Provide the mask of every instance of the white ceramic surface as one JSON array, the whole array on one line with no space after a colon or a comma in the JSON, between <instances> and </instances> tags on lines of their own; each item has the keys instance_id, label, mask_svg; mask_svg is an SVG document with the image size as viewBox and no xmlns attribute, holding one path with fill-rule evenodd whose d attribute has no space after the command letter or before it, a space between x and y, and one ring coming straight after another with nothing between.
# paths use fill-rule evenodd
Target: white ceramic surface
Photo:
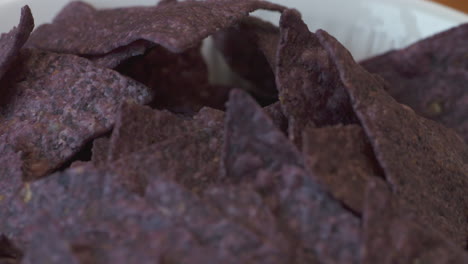
<instances>
[{"instance_id":1,"label":"white ceramic surface","mask_svg":"<svg viewBox=\"0 0 468 264\"><path fill-rule=\"evenodd\" d=\"M297 8L303 15L304 19L312 31L322 28L334 35L350 49L356 59L362 59L391 49L405 46L417 40L443 30L468 21L468 15L456 11L424 0L296 0L271 0L290 7ZM29 3L37 24L50 21L55 15L69 0L0 0L0 32L5 32L18 23L20 7ZM98 8L134 5L154 5L158 0L88 0ZM279 15L271 12L256 12L255 14L277 23Z\"/></svg>"}]
</instances>

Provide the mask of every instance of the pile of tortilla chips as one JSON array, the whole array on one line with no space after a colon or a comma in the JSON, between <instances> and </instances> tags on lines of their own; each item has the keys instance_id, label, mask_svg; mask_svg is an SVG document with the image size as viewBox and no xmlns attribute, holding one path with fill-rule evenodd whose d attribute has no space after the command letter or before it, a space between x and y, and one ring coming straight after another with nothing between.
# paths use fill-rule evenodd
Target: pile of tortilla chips
<instances>
[{"instance_id":1,"label":"pile of tortilla chips","mask_svg":"<svg viewBox=\"0 0 468 264\"><path fill-rule=\"evenodd\" d=\"M70 2L51 23L34 28L33 16L26 5L22 10L19 25L0 38L0 263L162 263L265 263L269 264L342 263L468 263L468 55L468 23L400 49L357 64L345 47L325 31L310 32L298 11L260 0L225 0L185 1L165 0L153 6L97 10L84 2ZM208 35L214 39L214 48L221 52L239 81L226 85L213 84L201 50L202 42ZM281 12L279 27L248 14L259 9Z\"/></svg>"}]
</instances>

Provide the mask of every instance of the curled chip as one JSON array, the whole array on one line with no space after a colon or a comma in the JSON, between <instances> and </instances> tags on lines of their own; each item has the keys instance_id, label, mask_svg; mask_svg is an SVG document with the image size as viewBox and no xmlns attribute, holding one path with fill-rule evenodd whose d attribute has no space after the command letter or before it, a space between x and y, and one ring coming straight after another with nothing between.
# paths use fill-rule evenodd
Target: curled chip
<instances>
[{"instance_id":1,"label":"curled chip","mask_svg":"<svg viewBox=\"0 0 468 264\"><path fill-rule=\"evenodd\" d=\"M458 248L435 231L417 224L414 219L409 218L407 213L403 209L402 202L392 195L388 187L381 180L373 179L369 181L367 189L363 217L363 227L364 239L362 251L362 263L367 264L380 263L384 264L397 263L468 263L468 254L461 249Z\"/></svg>"},{"instance_id":2,"label":"curled chip","mask_svg":"<svg viewBox=\"0 0 468 264\"><path fill-rule=\"evenodd\" d=\"M320 262L327 263L359 263L358 255L360 239L358 219L332 198L307 174L302 156L295 147L273 123L251 97L239 90L234 90L231 94L227 111L224 154L223 161L227 179L234 182L254 182L255 186L262 192L271 210L275 211L284 232L295 246L298 261L316 259Z\"/></svg>"},{"instance_id":3,"label":"curled chip","mask_svg":"<svg viewBox=\"0 0 468 264\"><path fill-rule=\"evenodd\" d=\"M0 35L0 81L20 52L20 50L27 40L30 34L34 27L34 20L32 16L31 11L27 5L22 8L20 22L18 27L13 28L10 32L6 33Z\"/></svg>"},{"instance_id":4,"label":"curled chip","mask_svg":"<svg viewBox=\"0 0 468 264\"><path fill-rule=\"evenodd\" d=\"M319 182L337 199L341 201L355 212L361 213L364 200L365 189L370 178L377 176L382 176L379 167L378 162L374 159L374 154L362 128L357 125L340 126L318 128L310 128L305 130L303 134L303 152L306 159L306 164L310 170L312 176Z\"/></svg>"},{"instance_id":5,"label":"curled chip","mask_svg":"<svg viewBox=\"0 0 468 264\"><path fill-rule=\"evenodd\" d=\"M318 31L317 34L321 42L330 54L332 61L339 70L341 80L350 96L354 110L359 118L388 181L399 198L403 199L411 210L420 217L422 222L431 228L443 234L461 247L465 246L468 227L468 213L466 209L468 205L468 197L466 193L468 186L468 169L466 165L468 160L468 147L454 131L432 121L419 116L410 109L403 107L384 91L385 82L368 72L354 61L350 53L335 39L324 31Z\"/></svg>"},{"instance_id":6,"label":"curled chip","mask_svg":"<svg viewBox=\"0 0 468 264\"><path fill-rule=\"evenodd\" d=\"M299 13L295 10L285 10L281 16L280 25L281 36L276 63L276 80L282 109L288 120L289 137L299 146L301 145L301 134L303 129L308 126L320 126L356 123L357 121L350 106L349 99L340 80L336 67L331 62L328 54L315 35L309 31L306 24L302 21Z\"/></svg>"},{"instance_id":7,"label":"curled chip","mask_svg":"<svg viewBox=\"0 0 468 264\"><path fill-rule=\"evenodd\" d=\"M181 52L196 45L211 34L223 28L229 27L239 19L258 9L282 11L283 7L272 3L254 0L242 0L228 3L224 0L213 0L209 1L188 1L151 7L138 7L101 10L95 10L88 6L83 14L67 16L73 9L72 7L54 20L52 24L42 25L35 30L27 46L58 52L85 55L100 55L108 53L115 49L129 44L137 40L142 39L158 44L174 52Z\"/></svg>"},{"instance_id":8,"label":"curled chip","mask_svg":"<svg viewBox=\"0 0 468 264\"><path fill-rule=\"evenodd\" d=\"M111 70L96 67L88 60L71 55L64 55L34 50L24 50L20 57L21 67L5 89L8 95L4 99L7 104L0 106L0 134L6 135L7 144L11 145L17 151L22 151L24 165L25 178L32 179L43 176L58 168L76 154L85 144L88 140L110 130L114 123L114 114L122 100L128 99L138 103L145 103L151 101L153 94L148 88Z\"/></svg>"},{"instance_id":9,"label":"curled chip","mask_svg":"<svg viewBox=\"0 0 468 264\"><path fill-rule=\"evenodd\" d=\"M468 80L468 45L468 24L464 24L422 40L404 49L389 52L380 56L366 60L362 64L368 71L378 74L390 84L387 91L398 101L411 107L419 114L423 116L439 122L458 131L467 143L468 141L468 90L466 84Z\"/></svg>"}]
</instances>

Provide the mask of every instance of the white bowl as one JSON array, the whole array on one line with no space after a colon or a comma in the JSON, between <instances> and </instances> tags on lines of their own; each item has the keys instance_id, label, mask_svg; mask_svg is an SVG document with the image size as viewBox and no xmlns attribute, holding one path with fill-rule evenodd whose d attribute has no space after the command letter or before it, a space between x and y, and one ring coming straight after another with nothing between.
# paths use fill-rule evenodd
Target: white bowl
<instances>
[{"instance_id":1,"label":"white bowl","mask_svg":"<svg viewBox=\"0 0 468 264\"><path fill-rule=\"evenodd\" d=\"M302 14L311 31L321 28L325 29L339 39L353 53L354 57L358 60L384 52L390 49L403 47L417 40L468 21L468 15L456 11L432 2L420 0L297 0L271 0L274 2L298 9ZM0 32L8 31L19 22L20 8L27 3L31 8L37 25L50 21L56 14L70 0L0 0ZM153 5L159 0L88 0L98 8L135 5ZM255 14L273 22L277 22L280 15L269 12L255 12Z\"/></svg>"}]
</instances>

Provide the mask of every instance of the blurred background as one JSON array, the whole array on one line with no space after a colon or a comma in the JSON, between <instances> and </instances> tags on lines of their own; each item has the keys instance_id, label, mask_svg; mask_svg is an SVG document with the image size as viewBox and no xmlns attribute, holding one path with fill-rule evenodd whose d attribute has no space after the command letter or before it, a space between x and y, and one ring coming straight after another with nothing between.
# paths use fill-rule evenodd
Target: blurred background
<instances>
[{"instance_id":1,"label":"blurred background","mask_svg":"<svg viewBox=\"0 0 468 264\"><path fill-rule=\"evenodd\" d=\"M466 13L468 13L468 0L434 0L432 1L437 2L457 9Z\"/></svg>"}]
</instances>

